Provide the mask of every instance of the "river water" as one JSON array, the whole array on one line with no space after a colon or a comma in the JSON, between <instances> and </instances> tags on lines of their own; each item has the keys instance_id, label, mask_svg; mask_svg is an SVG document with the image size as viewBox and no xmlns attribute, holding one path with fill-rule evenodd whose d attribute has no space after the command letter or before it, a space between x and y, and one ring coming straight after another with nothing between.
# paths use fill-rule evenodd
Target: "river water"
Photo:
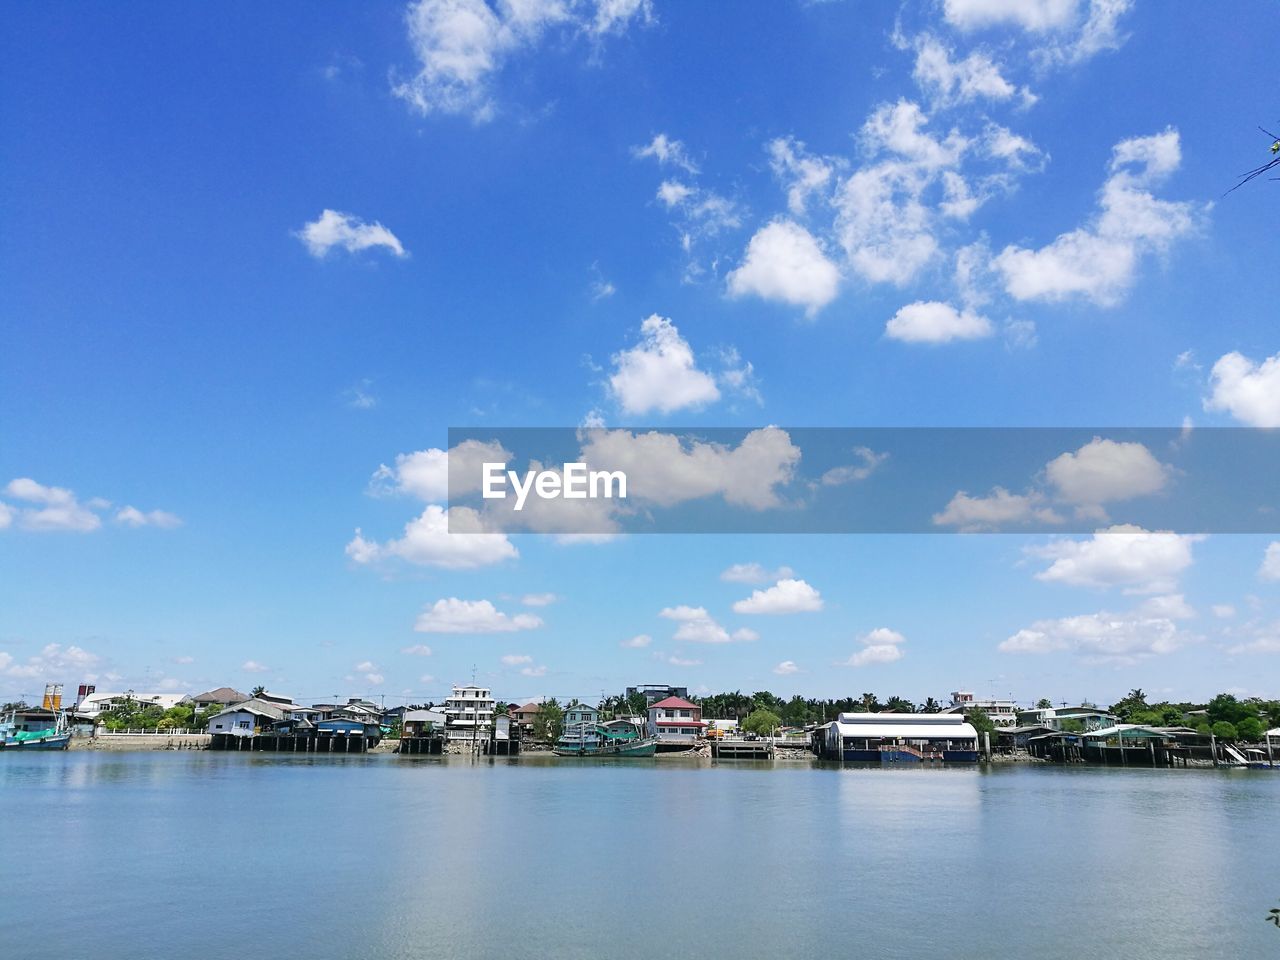
<instances>
[{"instance_id":1,"label":"river water","mask_svg":"<svg viewBox=\"0 0 1280 960\"><path fill-rule=\"evenodd\" d=\"M878 769L669 761L445 760L388 756L288 757L200 752L72 753L0 757L0 798L5 812L0 859L0 957L9 958L433 958L1004 958L1240 958L1280 956L1280 932L1265 917L1280 901L1280 772L1008 766L946 769Z\"/></svg>"}]
</instances>

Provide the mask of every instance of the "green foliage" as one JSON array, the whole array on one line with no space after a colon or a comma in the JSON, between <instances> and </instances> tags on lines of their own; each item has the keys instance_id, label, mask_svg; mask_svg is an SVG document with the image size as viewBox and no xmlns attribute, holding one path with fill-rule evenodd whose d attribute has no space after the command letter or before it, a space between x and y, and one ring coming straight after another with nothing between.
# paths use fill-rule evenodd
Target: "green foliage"
<instances>
[{"instance_id":1,"label":"green foliage","mask_svg":"<svg viewBox=\"0 0 1280 960\"><path fill-rule=\"evenodd\" d=\"M533 725L533 735L535 740L549 742L557 739L563 734L563 726L564 710L555 698L551 698L542 704L534 718Z\"/></svg>"},{"instance_id":2,"label":"green foliage","mask_svg":"<svg viewBox=\"0 0 1280 960\"><path fill-rule=\"evenodd\" d=\"M1036 703L1036 709L1048 709L1052 708L1052 702L1046 698L1041 698Z\"/></svg>"},{"instance_id":3,"label":"green foliage","mask_svg":"<svg viewBox=\"0 0 1280 960\"><path fill-rule=\"evenodd\" d=\"M645 714L647 709L647 702L645 696L639 693L628 695L624 700L627 712L631 715L637 716L641 716Z\"/></svg>"},{"instance_id":4,"label":"green foliage","mask_svg":"<svg viewBox=\"0 0 1280 960\"><path fill-rule=\"evenodd\" d=\"M890 712L907 713L915 713L915 705L910 701L897 695L890 697L885 704L883 709Z\"/></svg>"},{"instance_id":5,"label":"green foliage","mask_svg":"<svg viewBox=\"0 0 1280 960\"><path fill-rule=\"evenodd\" d=\"M755 709L740 725L745 732L766 735L770 734L781 726L781 720L779 716L766 709Z\"/></svg>"},{"instance_id":6,"label":"green foliage","mask_svg":"<svg viewBox=\"0 0 1280 960\"><path fill-rule=\"evenodd\" d=\"M251 697L259 697L263 695L266 691L266 687L262 685L258 685L253 687L251 691Z\"/></svg>"},{"instance_id":7,"label":"green foliage","mask_svg":"<svg viewBox=\"0 0 1280 960\"><path fill-rule=\"evenodd\" d=\"M1215 725L1219 722L1226 722L1232 724L1237 724L1248 717L1258 715L1256 707L1239 701L1234 695L1223 693L1214 697L1207 705L1207 716L1210 723Z\"/></svg>"},{"instance_id":8,"label":"green foliage","mask_svg":"<svg viewBox=\"0 0 1280 960\"><path fill-rule=\"evenodd\" d=\"M1238 739L1238 732L1236 726L1231 722L1220 720L1212 724L1211 730L1213 735L1219 740L1232 741Z\"/></svg>"},{"instance_id":9,"label":"green foliage","mask_svg":"<svg viewBox=\"0 0 1280 960\"><path fill-rule=\"evenodd\" d=\"M1247 717L1236 724L1237 735L1241 740L1252 743L1261 742L1265 731L1262 723L1257 717Z\"/></svg>"},{"instance_id":10,"label":"green foliage","mask_svg":"<svg viewBox=\"0 0 1280 960\"><path fill-rule=\"evenodd\" d=\"M996 736L996 725L984 709L972 708L965 712L965 718L978 734L979 743L981 744L984 731L990 735L990 740L994 744Z\"/></svg>"},{"instance_id":11,"label":"green foliage","mask_svg":"<svg viewBox=\"0 0 1280 960\"><path fill-rule=\"evenodd\" d=\"M1072 733L1081 733L1085 732L1085 726L1083 721L1079 719L1071 718L1062 721L1059 725L1061 732Z\"/></svg>"}]
</instances>

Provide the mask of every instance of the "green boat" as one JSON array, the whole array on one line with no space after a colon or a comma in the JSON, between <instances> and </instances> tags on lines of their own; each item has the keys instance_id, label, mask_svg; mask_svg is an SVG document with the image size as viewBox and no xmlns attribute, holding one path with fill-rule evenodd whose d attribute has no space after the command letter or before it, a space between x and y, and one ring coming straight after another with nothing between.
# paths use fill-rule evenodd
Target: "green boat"
<instances>
[{"instance_id":1,"label":"green boat","mask_svg":"<svg viewBox=\"0 0 1280 960\"><path fill-rule=\"evenodd\" d=\"M554 753L559 756L570 757L651 757L656 754L657 738L645 736L638 724L628 720L615 720L603 723L583 722L569 725L553 747Z\"/></svg>"}]
</instances>

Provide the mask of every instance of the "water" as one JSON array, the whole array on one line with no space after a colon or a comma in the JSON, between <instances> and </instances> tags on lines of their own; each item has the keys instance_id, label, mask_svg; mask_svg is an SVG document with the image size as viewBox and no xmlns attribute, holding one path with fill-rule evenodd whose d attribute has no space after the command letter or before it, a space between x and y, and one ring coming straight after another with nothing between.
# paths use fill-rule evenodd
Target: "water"
<instances>
[{"instance_id":1,"label":"water","mask_svg":"<svg viewBox=\"0 0 1280 960\"><path fill-rule=\"evenodd\" d=\"M476 763L386 756L306 758L200 753L73 753L8 755L0 759L0 794L6 815L0 857L0 958L152 957L465 958L914 958L918 957L1185 958L1280 956L1280 932L1264 919L1280 902L1280 774L1239 771L1106 770L1039 766L936 770L734 766L682 761L570 762L541 758Z\"/></svg>"}]
</instances>

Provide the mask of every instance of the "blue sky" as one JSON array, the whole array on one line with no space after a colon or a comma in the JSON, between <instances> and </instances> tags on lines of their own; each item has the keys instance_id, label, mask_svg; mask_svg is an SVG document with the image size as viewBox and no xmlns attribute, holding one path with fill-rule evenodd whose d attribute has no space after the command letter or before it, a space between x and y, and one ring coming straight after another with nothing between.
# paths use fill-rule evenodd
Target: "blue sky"
<instances>
[{"instance_id":1,"label":"blue sky","mask_svg":"<svg viewBox=\"0 0 1280 960\"><path fill-rule=\"evenodd\" d=\"M1266 160L1274 116L1272 3L1244 3L1225 16L1126 0L954 0L910 4L512 3L432 0L423 4L9 7L0 40L5 169L0 200L0 695L37 694L45 680L143 690L265 685L304 698L383 693L392 702L433 698L474 671L504 697L593 696L641 681L836 696L872 690L921 700L963 687L1026 699L1114 699L1135 684L1178 700L1226 690L1278 695L1280 552L1265 536L1184 537L1139 531L1090 536L645 536L577 544L529 533L459 546L425 524L434 502L412 456L443 447L453 426L1280 426L1280 338L1276 335L1275 186L1263 181L1223 198L1238 173Z\"/></svg>"}]
</instances>

